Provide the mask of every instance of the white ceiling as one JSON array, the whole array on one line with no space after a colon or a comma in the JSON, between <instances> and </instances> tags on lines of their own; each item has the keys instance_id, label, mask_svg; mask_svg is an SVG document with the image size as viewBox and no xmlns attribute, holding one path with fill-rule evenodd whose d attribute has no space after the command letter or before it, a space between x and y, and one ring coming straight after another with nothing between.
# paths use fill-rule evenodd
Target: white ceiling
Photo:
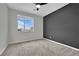
<instances>
[{"instance_id":1,"label":"white ceiling","mask_svg":"<svg viewBox=\"0 0 79 59\"><path fill-rule=\"evenodd\" d=\"M22 11L27 12L41 16L45 16L51 13L52 12L56 11L57 9L61 8L66 5L69 3L49 3L45 5L42 5L39 11L32 10L37 8L36 7L35 4L31 3L8 3L8 7L14 9Z\"/></svg>"}]
</instances>

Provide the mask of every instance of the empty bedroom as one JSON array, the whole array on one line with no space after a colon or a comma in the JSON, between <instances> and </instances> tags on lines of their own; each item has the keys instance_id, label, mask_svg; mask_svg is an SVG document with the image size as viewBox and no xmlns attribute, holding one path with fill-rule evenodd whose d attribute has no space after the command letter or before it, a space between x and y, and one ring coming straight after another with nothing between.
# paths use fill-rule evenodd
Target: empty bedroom
<instances>
[{"instance_id":1,"label":"empty bedroom","mask_svg":"<svg viewBox=\"0 0 79 59\"><path fill-rule=\"evenodd\" d=\"M79 3L0 3L0 55L3 56L79 56Z\"/></svg>"}]
</instances>

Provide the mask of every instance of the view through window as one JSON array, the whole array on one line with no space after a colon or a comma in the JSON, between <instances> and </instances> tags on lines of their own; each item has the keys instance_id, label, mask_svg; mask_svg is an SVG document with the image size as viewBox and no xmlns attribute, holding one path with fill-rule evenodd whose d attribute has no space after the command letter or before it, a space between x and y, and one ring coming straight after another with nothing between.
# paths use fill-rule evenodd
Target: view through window
<instances>
[{"instance_id":1,"label":"view through window","mask_svg":"<svg viewBox=\"0 0 79 59\"><path fill-rule=\"evenodd\" d=\"M33 18L25 16L19 16L21 15L17 16L17 21L18 27L18 31L31 32L35 31L34 30L34 25Z\"/></svg>"}]
</instances>

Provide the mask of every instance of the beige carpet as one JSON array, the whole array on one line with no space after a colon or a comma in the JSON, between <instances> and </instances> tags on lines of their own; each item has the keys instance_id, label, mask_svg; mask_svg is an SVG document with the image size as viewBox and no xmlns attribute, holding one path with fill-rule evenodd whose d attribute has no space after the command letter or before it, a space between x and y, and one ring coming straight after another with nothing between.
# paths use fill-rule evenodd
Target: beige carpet
<instances>
[{"instance_id":1,"label":"beige carpet","mask_svg":"<svg viewBox=\"0 0 79 59\"><path fill-rule=\"evenodd\" d=\"M51 42L45 39L40 39L42 40L39 40L27 42L17 44L9 45L8 47L2 55L3 56L79 56L79 51L74 50L67 47L62 46L58 44Z\"/></svg>"}]
</instances>

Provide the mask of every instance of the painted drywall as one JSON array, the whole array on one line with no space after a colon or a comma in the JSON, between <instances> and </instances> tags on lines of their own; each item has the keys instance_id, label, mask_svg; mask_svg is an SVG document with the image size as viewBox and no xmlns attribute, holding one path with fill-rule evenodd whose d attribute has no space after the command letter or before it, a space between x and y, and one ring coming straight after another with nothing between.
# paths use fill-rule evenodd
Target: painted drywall
<instances>
[{"instance_id":1,"label":"painted drywall","mask_svg":"<svg viewBox=\"0 0 79 59\"><path fill-rule=\"evenodd\" d=\"M3 3L1 4L0 2L0 53L1 55L3 51L4 51L8 44L8 9L5 3L4 5Z\"/></svg>"},{"instance_id":2,"label":"painted drywall","mask_svg":"<svg viewBox=\"0 0 79 59\"><path fill-rule=\"evenodd\" d=\"M34 40L43 38L43 17L32 14L28 13L29 12L24 12L16 10L9 8L9 43L14 43L26 41ZM34 32L19 32L17 29L17 15L22 15L32 17L34 20Z\"/></svg>"},{"instance_id":3,"label":"painted drywall","mask_svg":"<svg viewBox=\"0 0 79 59\"><path fill-rule=\"evenodd\" d=\"M71 46L77 48L79 48L79 4L72 3L74 4L70 4L56 11L55 12L48 15L44 17L44 37L58 42Z\"/></svg>"}]
</instances>

